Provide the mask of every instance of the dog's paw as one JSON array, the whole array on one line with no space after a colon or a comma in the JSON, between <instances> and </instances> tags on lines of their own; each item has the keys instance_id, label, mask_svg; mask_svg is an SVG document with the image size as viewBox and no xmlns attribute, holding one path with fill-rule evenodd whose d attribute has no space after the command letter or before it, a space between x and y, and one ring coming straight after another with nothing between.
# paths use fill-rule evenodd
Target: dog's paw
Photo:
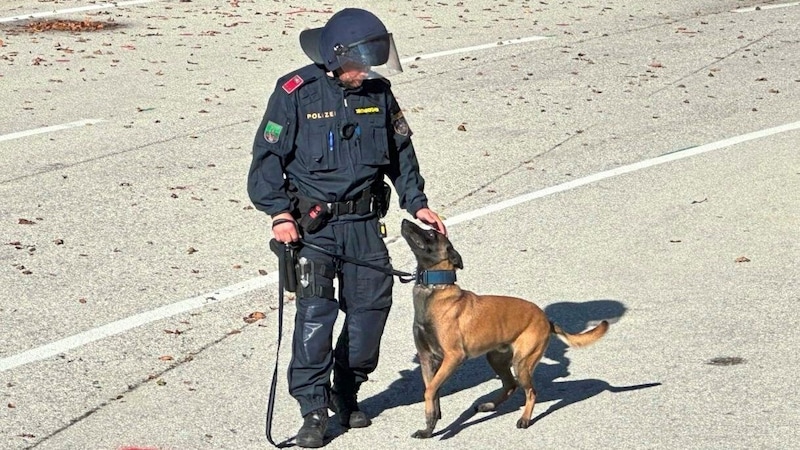
<instances>
[{"instance_id":1,"label":"dog's paw","mask_svg":"<svg viewBox=\"0 0 800 450\"><path fill-rule=\"evenodd\" d=\"M494 403L492 402L488 402L477 405L475 408L476 412L487 412L494 411L496 407Z\"/></svg>"},{"instance_id":2,"label":"dog's paw","mask_svg":"<svg viewBox=\"0 0 800 450\"><path fill-rule=\"evenodd\" d=\"M432 430L424 429L417 431L411 435L412 438L421 439L426 439L431 437L432 435Z\"/></svg>"},{"instance_id":3,"label":"dog's paw","mask_svg":"<svg viewBox=\"0 0 800 450\"><path fill-rule=\"evenodd\" d=\"M516 426L519 429L527 429L531 424L531 420L523 418L522 418L517 421Z\"/></svg>"}]
</instances>

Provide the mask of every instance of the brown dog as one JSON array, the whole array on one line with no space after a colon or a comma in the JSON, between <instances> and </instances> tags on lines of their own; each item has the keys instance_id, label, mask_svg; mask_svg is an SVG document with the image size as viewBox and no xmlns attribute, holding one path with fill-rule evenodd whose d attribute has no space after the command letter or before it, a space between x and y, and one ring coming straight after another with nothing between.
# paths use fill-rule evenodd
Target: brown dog
<instances>
[{"instance_id":1,"label":"brown dog","mask_svg":"<svg viewBox=\"0 0 800 450\"><path fill-rule=\"evenodd\" d=\"M536 396L532 381L533 371L546 350L552 333L570 346L581 347L595 342L605 334L609 326L605 320L593 329L579 334L568 334L548 319L542 310L534 304L520 298L499 296L481 296L461 289L455 283L455 269L463 269L462 259L447 237L433 230L426 230L407 220L403 220L401 233L417 259L419 275L413 293L415 315L413 333L426 389L424 394L426 427L411 435L416 438L429 438L441 416L438 393L441 386L465 360L485 354L490 365L502 381L502 388L498 397L492 401L476 406L478 412L491 411L513 394L518 384L524 389L526 402L522 416L516 424L517 428L526 428L530 425ZM511 369L512 365L517 376L516 381Z\"/></svg>"}]
</instances>

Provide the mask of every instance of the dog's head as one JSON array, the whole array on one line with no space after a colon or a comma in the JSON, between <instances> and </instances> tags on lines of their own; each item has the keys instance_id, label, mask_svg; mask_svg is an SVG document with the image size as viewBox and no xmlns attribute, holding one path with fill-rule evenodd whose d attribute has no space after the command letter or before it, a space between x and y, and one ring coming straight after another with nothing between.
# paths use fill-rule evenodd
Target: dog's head
<instances>
[{"instance_id":1,"label":"dog's head","mask_svg":"<svg viewBox=\"0 0 800 450\"><path fill-rule=\"evenodd\" d=\"M431 269L442 270L463 269L463 263L460 255L453 247L448 238L444 235L432 229L426 230L412 222L404 219L401 228L401 234L410 247L416 258L418 265L421 270L427 270Z\"/></svg>"}]
</instances>

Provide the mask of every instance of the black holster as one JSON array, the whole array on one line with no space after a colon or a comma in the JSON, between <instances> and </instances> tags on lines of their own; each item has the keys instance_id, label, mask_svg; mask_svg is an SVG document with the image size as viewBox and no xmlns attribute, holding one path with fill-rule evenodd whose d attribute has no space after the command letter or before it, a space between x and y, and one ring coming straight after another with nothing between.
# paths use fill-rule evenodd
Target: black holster
<instances>
[{"instance_id":1,"label":"black holster","mask_svg":"<svg viewBox=\"0 0 800 450\"><path fill-rule=\"evenodd\" d=\"M389 185L385 182L374 184L371 190L372 202L372 209L377 215L378 219L385 217L389 209L391 196L391 189Z\"/></svg>"},{"instance_id":2,"label":"black holster","mask_svg":"<svg viewBox=\"0 0 800 450\"><path fill-rule=\"evenodd\" d=\"M270 242L270 250L278 256L279 264L279 275L283 282L284 289L289 292L296 292L297 288L297 281L296 264L298 247L294 244L285 244L280 242L273 238Z\"/></svg>"}]
</instances>

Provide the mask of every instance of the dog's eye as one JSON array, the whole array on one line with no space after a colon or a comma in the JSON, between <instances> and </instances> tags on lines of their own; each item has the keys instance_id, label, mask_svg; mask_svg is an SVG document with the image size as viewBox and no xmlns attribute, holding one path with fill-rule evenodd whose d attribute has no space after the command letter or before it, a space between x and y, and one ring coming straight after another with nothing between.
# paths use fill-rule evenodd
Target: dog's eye
<instances>
[{"instance_id":1,"label":"dog's eye","mask_svg":"<svg viewBox=\"0 0 800 450\"><path fill-rule=\"evenodd\" d=\"M429 237L434 238L436 235L436 231L432 230L428 230L427 233Z\"/></svg>"}]
</instances>

